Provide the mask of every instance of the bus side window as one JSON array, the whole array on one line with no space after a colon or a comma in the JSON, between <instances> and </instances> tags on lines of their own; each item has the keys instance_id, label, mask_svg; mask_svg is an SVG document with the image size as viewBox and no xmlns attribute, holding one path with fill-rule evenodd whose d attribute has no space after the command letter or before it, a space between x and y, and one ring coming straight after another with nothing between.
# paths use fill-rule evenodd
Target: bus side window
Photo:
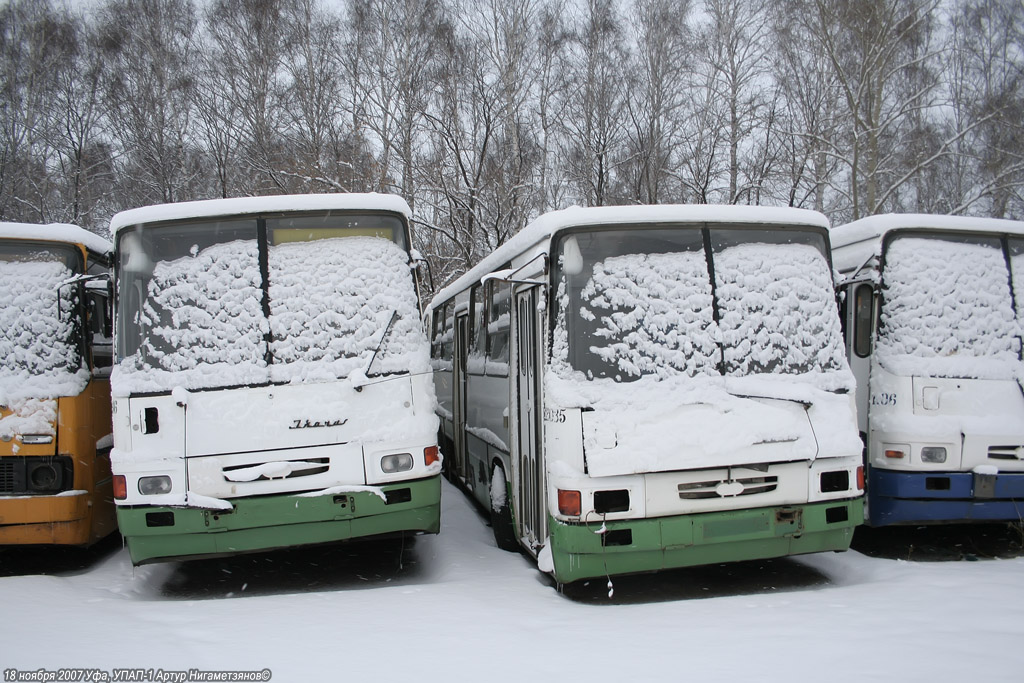
<instances>
[{"instance_id":1,"label":"bus side window","mask_svg":"<svg viewBox=\"0 0 1024 683\"><path fill-rule=\"evenodd\" d=\"M445 304L444 309L443 330L441 338L441 358L445 361L452 362L454 358L454 299Z\"/></svg>"},{"instance_id":2,"label":"bus side window","mask_svg":"<svg viewBox=\"0 0 1024 683\"><path fill-rule=\"evenodd\" d=\"M470 313L471 319L472 339L470 345L470 358L483 358L486 353L487 332L486 319L486 308L484 298L484 288L479 285L474 285L471 291L471 308Z\"/></svg>"},{"instance_id":3,"label":"bus side window","mask_svg":"<svg viewBox=\"0 0 1024 683\"><path fill-rule=\"evenodd\" d=\"M451 360L453 345L453 337L452 333L453 323L451 316L454 302L450 301L435 309L433 313L431 343L431 357L435 359L442 359Z\"/></svg>"},{"instance_id":4,"label":"bus side window","mask_svg":"<svg viewBox=\"0 0 1024 683\"><path fill-rule=\"evenodd\" d=\"M442 309L434 309L431 318L431 332L430 336L431 344L431 358L436 359L440 358L440 347L439 338L441 333L442 319Z\"/></svg>"},{"instance_id":5,"label":"bus side window","mask_svg":"<svg viewBox=\"0 0 1024 683\"><path fill-rule=\"evenodd\" d=\"M110 302L106 292L92 289L87 289L86 295L89 337L92 356L93 369L109 369L113 364L112 329L112 322L110 314Z\"/></svg>"},{"instance_id":6,"label":"bus side window","mask_svg":"<svg viewBox=\"0 0 1024 683\"><path fill-rule=\"evenodd\" d=\"M510 303L511 289L508 285L491 280L487 284L487 358L491 361L507 364L509 359Z\"/></svg>"},{"instance_id":7,"label":"bus side window","mask_svg":"<svg viewBox=\"0 0 1024 683\"><path fill-rule=\"evenodd\" d=\"M841 333L847 349L850 345L848 318L848 302L851 292L851 288L843 288L838 290L836 298L839 313Z\"/></svg>"},{"instance_id":8,"label":"bus side window","mask_svg":"<svg viewBox=\"0 0 1024 683\"><path fill-rule=\"evenodd\" d=\"M872 343L873 301L873 287L868 284L859 284L854 291L854 351L860 358L870 356Z\"/></svg>"}]
</instances>

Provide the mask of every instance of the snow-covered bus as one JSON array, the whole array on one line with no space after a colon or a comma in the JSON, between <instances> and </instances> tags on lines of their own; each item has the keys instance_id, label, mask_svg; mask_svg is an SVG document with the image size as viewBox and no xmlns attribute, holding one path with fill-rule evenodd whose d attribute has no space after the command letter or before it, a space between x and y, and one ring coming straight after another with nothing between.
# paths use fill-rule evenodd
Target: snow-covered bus
<instances>
[{"instance_id":1,"label":"snow-covered bus","mask_svg":"<svg viewBox=\"0 0 1024 683\"><path fill-rule=\"evenodd\" d=\"M139 208L115 215L110 226L115 239L115 362L111 382L114 416L113 472L118 521L134 564L331 542L377 535L439 531L440 461L428 342L422 328L408 222L409 206L399 197L368 194L333 194L213 200Z\"/></svg>"},{"instance_id":2,"label":"snow-covered bus","mask_svg":"<svg viewBox=\"0 0 1024 683\"><path fill-rule=\"evenodd\" d=\"M848 358L857 380L858 425L866 444L867 482L866 517L870 526L973 521L1021 521L1024 517L1024 370L1021 360L1022 316L1024 309L1024 222L992 219L907 214L872 216L832 230L833 261L839 273Z\"/></svg>"},{"instance_id":3,"label":"snow-covered bus","mask_svg":"<svg viewBox=\"0 0 1024 683\"><path fill-rule=\"evenodd\" d=\"M0 545L54 544L84 546L92 544L116 529L110 470L111 426L109 383L111 356L109 297L110 242L75 225L0 223Z\"/></svg>"},{"instance_id":4,"label":"snow-covered bus","mask_svg":"<svg viewBox=\"0 0 1024 683\"><path fill-rule=\"evenodd\" d=\"M863 515L861 447L853 404L854 381L845 358L830 265L827 218L817 213L780 207L634 206L563 210L543 215L436 296L428 310L432 329L432 358L442 431L440 437L449 476L489 510L496 541L504 549L524 548L559 584L601 576L847 548Z\"/></svg>"}]
</instances>

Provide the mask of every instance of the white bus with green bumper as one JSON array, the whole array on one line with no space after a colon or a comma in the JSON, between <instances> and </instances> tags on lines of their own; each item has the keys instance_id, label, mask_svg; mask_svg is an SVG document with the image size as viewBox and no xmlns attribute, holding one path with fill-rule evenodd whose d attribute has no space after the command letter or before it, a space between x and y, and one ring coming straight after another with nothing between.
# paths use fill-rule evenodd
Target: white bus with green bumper
<instances>
[{"instance_id":1,"label":"white bus with green bumper","mask_svg":"<svg viewBox=\"0 0 1024 683\"><path fill-rule=\"evenodd\" d=\"M853 401L854 381L845 358L830 266L827 218L814 212L760 207L638 206L565 210L544 215L436 296L428 310L432 331L432 357L441 423L440 439L449 476L488 509L498 546L525 550L560 583L601 576L848 548L854 528L862 522L863 469Z\"/></svg>"},{"instance_id":2,"label":"white bus with green bumper","mask_svg":"<svg viewBox=\"0 0 1024 683\"><path fill-rule=\"evenodd\" d=\"M429 369L428 344L421 327L406 202L393 196L348 194L227 199L147 207L116 214L110 227L115 239L115 364L112 375L114 446L112 457L118 520L134 563L247 552L389 534L439 531L440 459L436 445L437 419Z\"/></svg>"}]
</instances>

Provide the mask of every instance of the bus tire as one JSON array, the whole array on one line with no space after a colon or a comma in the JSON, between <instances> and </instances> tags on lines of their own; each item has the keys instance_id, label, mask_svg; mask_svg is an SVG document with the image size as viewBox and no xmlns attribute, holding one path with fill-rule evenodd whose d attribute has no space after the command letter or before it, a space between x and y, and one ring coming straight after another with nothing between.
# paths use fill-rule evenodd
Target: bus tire
<instances>
[{"instance_id":1,"label":"bus tire","mask_svg":"<svg viewBox=\"0 0 1024 683\"><path fill-rule=\"evenodd\" d=\"M503 468L496 463L492 469L492 474L490 484L490 521L496 544L502 550L514 552L519 550L519 544L515 533L506 477Z\"/></svg>"}]
</instances>

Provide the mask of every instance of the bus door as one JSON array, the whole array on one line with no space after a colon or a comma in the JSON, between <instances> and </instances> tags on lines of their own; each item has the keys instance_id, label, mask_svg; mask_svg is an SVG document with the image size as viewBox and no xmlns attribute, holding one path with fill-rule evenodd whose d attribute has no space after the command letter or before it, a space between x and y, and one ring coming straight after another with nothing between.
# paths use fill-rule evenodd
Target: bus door
<instances>
[{"instance_id":1,"label":"bus door","mask_svg":"<svg viewBox=\"0 0 1024 683\"><path fill-rule=\"evenodd\" d=\"M519 534L531 547L536 548L544 542L546 534L546 496L544 480L544 464L541 455L539 422L540 418L539 397L539 356L540 346L537 327L538 286L531 286L517 291L515 295L515 319L517 360L515 371L517 431L517 477L519 485L516 500L517 518L520 524Z\"/></svg>"},{"instance_id":2,"label":"bus door","mask_svg":"<svg viewBox=\"0 0 1024 683\"><path fill-rule=\"evenodd\" d=\"M454 335L453 370L453 433L455 472L465 482L472 482L467 469L465 425L466 427L466 402L467 374L466 370L469 336L469 320L467 312L456 316Z\"/></svg>"}]
</instances>

